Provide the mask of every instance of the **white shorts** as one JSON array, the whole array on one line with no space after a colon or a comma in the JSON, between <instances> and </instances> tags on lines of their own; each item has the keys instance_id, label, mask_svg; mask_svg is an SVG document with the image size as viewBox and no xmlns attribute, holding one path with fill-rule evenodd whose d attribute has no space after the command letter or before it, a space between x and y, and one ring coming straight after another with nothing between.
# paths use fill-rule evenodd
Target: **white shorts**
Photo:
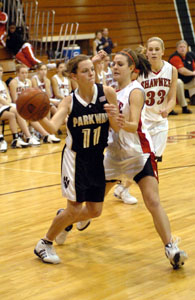
<instances>
[{"instance_id":1,"label":"white shorts","mask_svg":"<svg viewBox=\"0 0 195 300\"><path fill-rule=\"evenodd\" d=\"M165 119L159 122L155 122L147 120L146 119L144 123L151 137L154 149L155 156L159 157L162 156L163 153L165 149L167 140L168 132L168 121L169 120Z\"/></svg>"},{"instance_id":2,"label":"white shorts","mask_svg":"<svg viewBox=\"0 0 195 300\"><path fill-rule=\"evenodd\" d=\"M4 111L9 111L11 107L9 106L11 105L4 105L0 107L0 118L1 116L2 115Z\"/></svg>"},{"instance_id":3,"label":"white shorts","mask_svg":"<svg viewBox=\"0 0 195 300\"><path fill-rule=\"evenodd\" d=\"M142 171L150 155L150 153L145 153L138 156L132 157L128 157L124 158L124 156L121 156L121 152L114 152L109 150L109 147L106 151L104 160L104 164L106 180L123 180L127 179L129 180L133 180L136 175Z\"/></svg>"}]
</instances>

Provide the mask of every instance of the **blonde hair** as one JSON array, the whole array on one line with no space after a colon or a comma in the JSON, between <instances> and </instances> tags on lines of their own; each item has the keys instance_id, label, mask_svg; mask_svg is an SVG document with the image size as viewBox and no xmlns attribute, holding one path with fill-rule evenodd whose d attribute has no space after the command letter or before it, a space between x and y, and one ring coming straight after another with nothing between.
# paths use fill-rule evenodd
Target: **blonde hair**
<instances>
[{"instance_id":1,"label":"blonde hair","mask_svg":"<svg viewBox=\"0 0 195 300\"><path fill-rule=\"evenodd\" d=\"M176 47L177 49L179 45L183 43L186 44L187 48L188 47L188 43L184 40L181 40L176 43Z\"/></svg>"},{"instance_id":2,"label":"blonde hair","mask_svg":"<svg viewBox=\"0 0 195 300\"><path fill-rule=\"evenodd\" d=\"M27 66L22 64L18 64L17 66L16 64L16 73L19 73L22 68L26 68L28 71L28 67Z\"/></svg>"},{"instance_id":3,"label":"blonde hair","mask_svg":"<svg viewBox=\"0 0 195 300\"><path fill-rule=\"evenodd\" d=\"M163 51L165 50L164 42L161 38L157 37L152 37L148 39L146 43L146 48L148 48L148 44L153 41L155 41L159 42Z\"/></svg>"}]
</instances>

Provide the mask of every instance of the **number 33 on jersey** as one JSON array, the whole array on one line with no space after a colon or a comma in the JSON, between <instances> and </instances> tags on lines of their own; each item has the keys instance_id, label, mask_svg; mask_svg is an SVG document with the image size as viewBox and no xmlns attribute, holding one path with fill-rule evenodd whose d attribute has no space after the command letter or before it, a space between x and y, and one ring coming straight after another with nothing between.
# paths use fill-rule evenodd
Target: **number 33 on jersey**
<instances>
[{"instance_id":1,"label":"number 33 on jersey","mask_svg":"<svg viewBox=\"0 0 195 300\"><path fill-rule=\"evenodd\" d=\"M166 105L166 98L169 92L171 84L172 78L172 65L165 61L163 61L164 64L162 68L158 73L152 72L151 71L146 79L143 75L139 76L138 79L145 91L146 98L145 103L146 104L145 111L145 118L150 120L159 121L163 118L162 117L159 113Z\"/></svg>"}]
</instances>

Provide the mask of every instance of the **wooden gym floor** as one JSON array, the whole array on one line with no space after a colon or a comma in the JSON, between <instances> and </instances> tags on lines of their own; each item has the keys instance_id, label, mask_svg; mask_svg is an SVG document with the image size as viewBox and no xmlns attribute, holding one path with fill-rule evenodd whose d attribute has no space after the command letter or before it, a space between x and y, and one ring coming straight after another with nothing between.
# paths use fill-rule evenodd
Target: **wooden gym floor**
<instances>
[{"instance_id":1,"label":"wooden gym floor","mask_svg":"<svg viewBox=\"0 0 195 300\"><path fill-rule=\"evenodd\" d=\"M173 233L182 239L180 247L188 253L189 258L185 265L182 269L174 271L164 254L164 248L153 226L152 220L143 203L140 192L135 183L130 192L140 200L137 205L132 206L124 204L112 196L112 190L106 199L102 216L98 219L94 220L86 231L78 232L74 226L64 246L56 246L56 250L63 262L58 265L43 264L33 253L34 246L40 238L44 236L58 208L65 207L66 200L61 197L60 180L60 164L61 152L64 143L48 145L26 149L8 149L7 153L0 153L0 205L1 209L0 226L1 243L0 248L0 299L5 300L65 300L184 300L195 300L195 133L195 107L191 107L193 115L169 116L169 139L164 156L163 162L159 164L160 188L161 201L170 219ZM8 128L6 139L11 141ZM176 111L181 112L180 108L176 106Z\"/></svg>"}]
</instances>

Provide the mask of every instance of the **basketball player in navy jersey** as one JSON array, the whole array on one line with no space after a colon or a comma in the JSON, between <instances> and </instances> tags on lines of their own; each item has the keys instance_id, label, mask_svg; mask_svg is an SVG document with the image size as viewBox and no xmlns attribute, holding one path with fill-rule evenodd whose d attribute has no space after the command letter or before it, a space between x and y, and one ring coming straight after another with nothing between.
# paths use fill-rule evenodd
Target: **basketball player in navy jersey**
<instances>
[{"instance_id":1,"label":"basketball player in navy jersey","mask_svg":"<svg viewBox=\"0 0 195 300\"><path fill-rule=\"evenodd\" d=\"M98 217L101 213L103 204L105 189L105 178L103 162L103 154L104 150L107 145L108 132L110 124L116 131L115 120L112 116L108 116L104 108L106 104L111 104L116 113L118 110L115 91L110 87L95 84L95 73L92 61L86 55L80 55L71 59L67 65L67 69L72 78L77 82L78 88L69 96L62 101L57 112L50 121L46 117L40 122L45 129L52 133L56 132L68 116L67 123L67 134L66 143L62 155L62 166L61 183L63 196L67 197L67 208L63 210L54 218L53 222L44 238L39 241L34 250L35 254L44 262L56 264L61 262L52 245L55 238L58 244L63 242L59 240L59 236L63 239L64 228L76 222L85 221L91 218ZM101 54L97 54L97 59L101 58ZM85 206L82 202L86 202Z\"/></svg>"}]
</instances>

